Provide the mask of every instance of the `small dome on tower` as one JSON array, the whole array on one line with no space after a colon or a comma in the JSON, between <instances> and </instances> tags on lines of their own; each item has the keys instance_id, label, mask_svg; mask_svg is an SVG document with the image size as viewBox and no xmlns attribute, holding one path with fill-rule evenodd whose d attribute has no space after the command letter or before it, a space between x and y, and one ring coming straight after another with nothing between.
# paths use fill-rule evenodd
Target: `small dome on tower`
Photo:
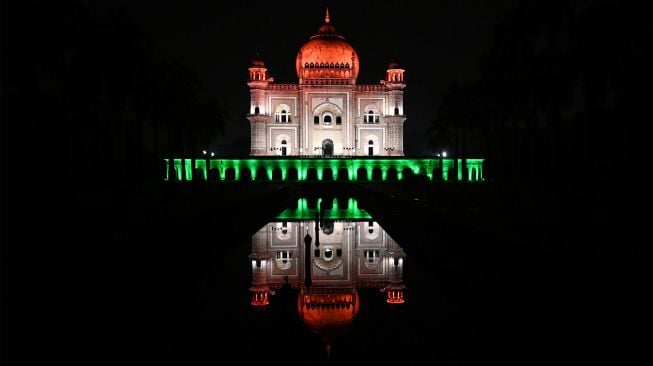
<instances>
[{"instance_id":1,"label":"small dome on tower","mask_svg":"<svg viewBox=\"0 0 653 366\"><path fill-rule=\"evenodd\" d=\"M253 57L253 58L251 62L251 67L265 67L265 64L263 60L258 53Z\"/></svg>"},{"instance_id":2,"label":"small dome on tower","mask_svg":"<svg viewBox=\"0 0 653 366\"><path fill-rule=\"evenodd\" d=\"M400 69L401 67L401 66L398 60L394 57L392 59L391 57L389 64L388 69Z\"/></svg>"}]
</instances>

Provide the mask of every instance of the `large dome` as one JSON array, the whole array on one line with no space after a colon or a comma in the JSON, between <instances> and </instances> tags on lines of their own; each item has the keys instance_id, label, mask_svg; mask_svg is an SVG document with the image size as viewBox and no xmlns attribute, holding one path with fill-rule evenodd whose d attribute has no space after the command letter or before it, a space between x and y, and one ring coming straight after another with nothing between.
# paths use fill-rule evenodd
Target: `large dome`
<instances>
[{"instance_id":1,"label":"large dome","mask_svg":"<svg viewBox=\"0 0 653 366\"><path fill-rule=\"evenodd\" d=\"M353 47L343 37L336 33L335 29L330 23L329 15L327 10L325 22L319 29L317 33L311 37L309 41L300 48L296 60L296 69L299 80L320 79L347 79L354 80L358 77L359 65L358 57Z\"/></svg>"},{"instance_id":2,"label":"large dome","mask_svg":"<svg viewBox=\"0 0 653 366\"><path fill-rule=\"evenodd\" d=\"M303 322L313 331L323 337L329 337L344 331L352 322L356 317L358 313L360 300L356 289L345 289L338 291L328 291L322 292L319 290L302 291L298 297L298 312Z\"/></svg>"}]
</instances>

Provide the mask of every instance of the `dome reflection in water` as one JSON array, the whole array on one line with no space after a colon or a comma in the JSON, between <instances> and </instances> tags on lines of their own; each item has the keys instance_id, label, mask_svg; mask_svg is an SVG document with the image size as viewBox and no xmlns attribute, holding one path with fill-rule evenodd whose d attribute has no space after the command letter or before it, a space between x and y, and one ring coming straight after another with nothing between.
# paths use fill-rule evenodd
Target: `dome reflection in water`
<instances>
[{"instance_id":1,"label":"dome reflection in water","mask_svg":"<svg viewBox=\"0 0 653 366\"><path fill-rule=\"evenodd\" d=\"M385 293L387 304L402 304L404 300L403 265L404 251L374 220L357 221L329 219L270 222L255 233L252 238L251 266L252 270L251 307L265 308L275 301L275 292L286 290L297 295L296 308L298 316L307 327L321 338L328 355L331 351L332 344L337 343L337 336L345 332L358 316L361 304L358 288L373 288ZM380 295L378 301L384 301Z\"/></svg>"}]
</instances>

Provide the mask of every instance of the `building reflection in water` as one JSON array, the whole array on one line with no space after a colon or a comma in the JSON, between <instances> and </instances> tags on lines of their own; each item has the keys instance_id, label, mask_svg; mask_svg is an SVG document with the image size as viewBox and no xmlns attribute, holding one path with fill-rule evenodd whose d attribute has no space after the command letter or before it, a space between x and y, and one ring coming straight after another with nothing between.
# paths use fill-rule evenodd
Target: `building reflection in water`
<instances>
[{"instance_id":1,"label":"building reflection in water","mask_svg":"<svg viewBox=\"0 0 653 366\"><path fill-rule=\"evenodd\" d=\"M404 253L402 248L363 210L350 203L347 209L338 209L336 203L328 210L308 210L300 199L297 210L286 211L280 217L293 217L294 221L282 221L270 222L252 236L252 252L250 256L252 269L251 305L258 308L264 308L272 301L271 296L284 285L300 291L297 300L297 311L302 321L323 339L329 352L333 337L347 328L357 316L360 306L360 299L357 288L377 288L386 293L386 301L391 304L400 304L404 302L403 266ZM360 217L369 217L364 222Z\"/></svg>"}]
</instances>

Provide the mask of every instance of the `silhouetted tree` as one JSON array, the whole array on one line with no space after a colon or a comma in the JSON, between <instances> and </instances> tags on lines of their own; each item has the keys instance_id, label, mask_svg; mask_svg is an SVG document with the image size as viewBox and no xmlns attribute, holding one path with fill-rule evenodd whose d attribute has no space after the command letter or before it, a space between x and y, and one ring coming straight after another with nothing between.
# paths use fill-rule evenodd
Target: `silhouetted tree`
<instances>
[{"instance_id":1,"label":"silhouetted tree","mask_svg":"<svg viewBox=\"0 0 653 366\"><path fill-rule=\"evenodd\" d=\"M65 176L74 179L141 181L146 159L155 165L161 157L159 137L163 129L169 140L166 150L167 154L184 154L189 143L195 148L201 143L205 144L223 130L224 115L217 100L203 97L200 84L195 73L164 55L157 49L151 38L131 22L124 8L114 9L104 16L94 18L79 4L72 2L38 4L40 12L33 12L32 5L28 2L10 9L13 15L21 19L30 19L39 26L27 25L14 31L22 32L23 39L3 43L3 54L11 55L6 63L3 57L2 82L3 102L11 98L35 104L35 115L25 119L34 123L48 121L48 128L54 132L44 139L44 145L56 147L49 149L51 157L54 151L63 151L63 159L56 159L63 163Z\"/></svg>"},{"instance_id":2,"label":"silhouetted tree","mask_svg":"<svg viewBox=\"0 0 653 366\"><path fill-rule=\"evenodd\" d=\"M635 93L638 78L636 73L642 70L644 20L634 5L625 5L616 1L594 1L585 8L579 7L574 10L566 0L551 1L524 1L507 14L495 29L493 46L479 60L481 75L479 80L445 90L432 130L441 136L443 128L451 132L457 147L461 143L459 152L466 155L468 143L476 150L481 145L487 158L498 160L500 166L514 172L507 175L519 180L529 176L531 183L547 177L560 177L560 172L575 173L571 157L590 161L580 179L595 175L600 164L606 157L596 152L596 145L611 138L611 126L607 119L622 113L628 116L626 125L615 134L625 158L629 150L628 141L631 134L633 101L641 99L641 94ZM486 145L477 140L467 138L467 132L476 129L486 135Z\"/></svg>"}]
</instances>

